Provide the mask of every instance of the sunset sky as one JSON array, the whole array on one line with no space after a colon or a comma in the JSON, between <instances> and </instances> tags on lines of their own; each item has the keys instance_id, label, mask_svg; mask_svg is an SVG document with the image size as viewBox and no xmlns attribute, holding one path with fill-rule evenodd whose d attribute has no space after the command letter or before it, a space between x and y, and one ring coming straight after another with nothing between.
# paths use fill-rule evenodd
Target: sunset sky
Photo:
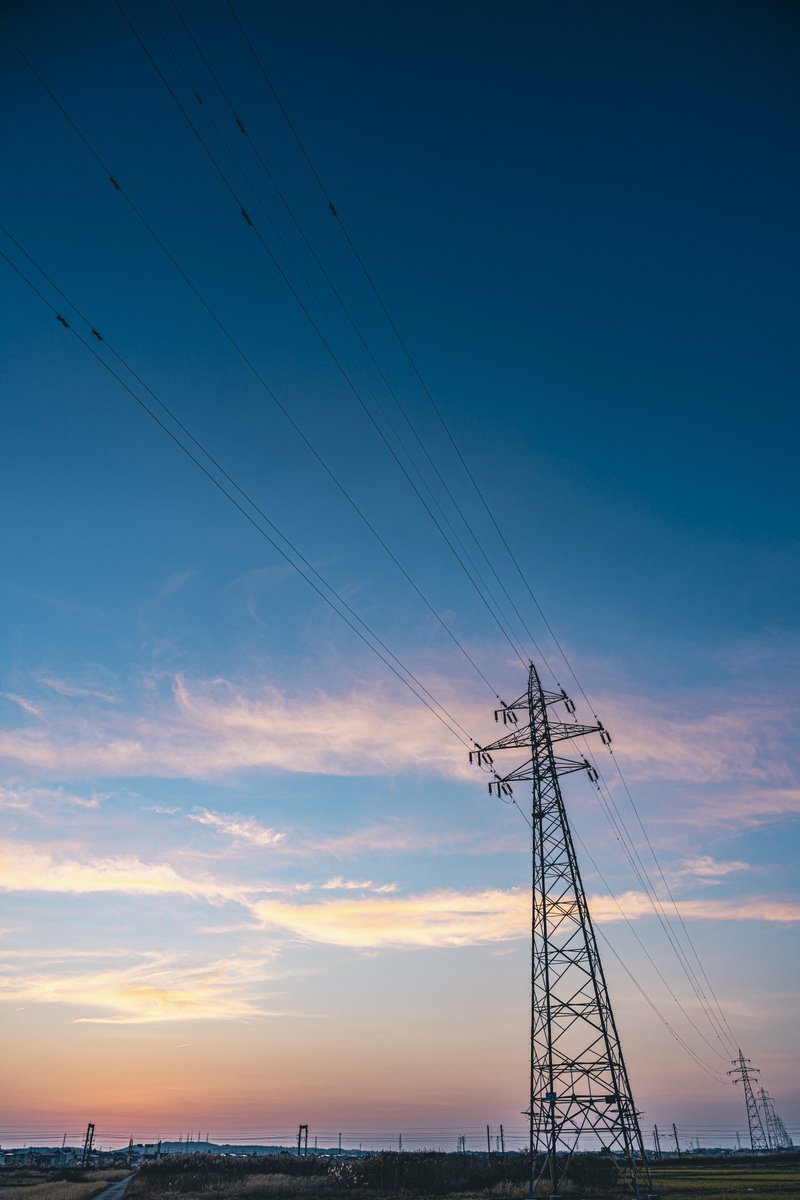
<instances>
[{"instance_id":1,"label":"sunset sky","mask_svg":"<svg viewBox=\"0 0 800 1200\"><path fill-rule=\"evenodd\" d=\"M490 797L463 744L497 737L492 709L524 692L528 655L576 699L578 720L603 719L631 794L598 743L607 788L662 900L672 890L674 935L733 1032L724 1039L707 1018L587 777L571 777L563 786L646 1144L654 1121L715 1145L746 1131L743 1099L724 1073L741 1045L791 1133L800 1140L799 996L798 575L798 14L788 3L344 3L233 3L255 60L225 0L60 4L6 2L0 39L4 181L0 239L3 354L0 802L1 1145L75 1137L94 1120L100 1144L197 1132L256 1141L287 1136L308 1121L311 1137L449 1145L503 1123L512 1143L524 1129L529 1013L529 831L516 808ZM276 103L263 66L314 169Z\"/></svg>"}]
</instances>

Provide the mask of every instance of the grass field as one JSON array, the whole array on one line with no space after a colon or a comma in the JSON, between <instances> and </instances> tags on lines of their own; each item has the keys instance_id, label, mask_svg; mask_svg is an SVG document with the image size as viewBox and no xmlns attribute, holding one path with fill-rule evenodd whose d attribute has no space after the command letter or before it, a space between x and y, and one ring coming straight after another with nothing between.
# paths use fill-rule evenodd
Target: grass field
<instances>
[{"instance_id":1,"label":"grass field","mask_svg":"<svg viewBox=\"0 0 800 1200\"><path fill-rule=\"evenodd\" d=\"M525 1200L528 1185L520 1178L520 1161L517 1157L465 1160L455 1155L386 1155L356 1162L288 1158L213 1158L206 1156L180 1157L146 1165L134 1177L125 1200L382 1200L393 1197L421 1200L476 1197L480 1200ZM653 1179L658 1194L666 1200L800 1200L800 1152L757 1157L713 1158L686 1158L653 1164ZM66 1172L33 1168L0 1168L0 1200L88 1200L130 1172L118 1169L67 1172L71 1178L57 1178ZM590 1157L561 1190L565 1199L619 1200L631 1194L617 1183L600 1159Z\"/></svg>"},{"instance_id":2,"label":"grass field","mask_svg":"<svg viewBox=\"0 0 800 1200\"><path fill-rule=\"evenodd\" d=\"M0 1200L90 1200L111 1184L127 1176L130 1172L123 1169L90 1170L85 1172L73 1170L66 1171L35 1168L2 1168L0 1172ZM70 1175L67 1179L58 1176Z\"/></svg>"},{"instance_id":3,"label":"grass field","mask_svg":"<svg viewBox=\"0 0 800 1200\"><path fill-rule=\"evenodd\" d=\"M525 1200L528 1194L527 1163L521 1156L462 1156L450 1154L386 1153L355 1161L289 1157L232 1158L193 1156L167 1159L143 1166L133 1181L125 1200L387 1200L398 1197L404 1200L435 1200L474 1197L483 1200ZM757 1196L775 1200L800 1200L800 1153L759 1157L713 1158L686 1158L653 1164L654 1185L662 1200L756 1200ZM582 1155L573 1160L570 1176L561 1189L565 1199L620 1200L631 1193L621 1184L612 1160L598 1156ZM536 1194L546 1196L550 1190L543 1180Z\"/></svg>"},{"instance_id":4,"label":"grass field","mask_svg":"<svg viewBox=\"0 0 800 1200\"><path fill-rule=\"evenodd\" d=\"M767 1197L771 1200L798 1200L800 1196L800 1153L771 1155L760 1158L745 1156L729 1159L685 1159L654 1164L653 1177L658 1192L666 1200L754 1200L758 1197Z\"/></svg>"}]
</instances>

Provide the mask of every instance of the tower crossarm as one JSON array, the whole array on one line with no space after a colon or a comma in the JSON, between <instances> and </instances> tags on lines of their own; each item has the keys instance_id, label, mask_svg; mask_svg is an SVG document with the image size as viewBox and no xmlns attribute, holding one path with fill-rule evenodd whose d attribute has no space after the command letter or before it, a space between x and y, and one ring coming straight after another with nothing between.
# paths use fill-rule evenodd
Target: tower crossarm
<instances>
[{"instance_id":1,"label":"tower crossarm","mask_svg":"<svg viewBox=\"0 0 800 1200\"><path fill-rule=\"evenodd\" d=\"M529 727L517 727L511 732L494 742L482 747L475 747L484 755L508 749L530 748L531 742L531 736Z\"/></svg>"},{"instance_id":2,"label":"tower crossarm","mask_svg":"<svg viewBox=\"0 0 800 1200\"><path fill-rule=\"evenodd\" d=\"M528 781L534 781L536 768L532 757L505 775L500 775L495 769L488 785L490 796L511 796L510 785ZM579 769L589 773L589 779L594 782L597 780L597 772L587 758L562 758L553 754L552 762L555 775L569 775ZM486 750L481 750L482 761L492 766L491 758L486 759ZM474 762L479 751L473 750L470 755L470 762Z\"/></svg>"},{"instance_id":3,"label":"tower crossarm","mask_svg":"<svg viewBox=\"0 0 800 1200\"><path fill-rule=\"evenodd\" d=\"M481 755L485 761L486 756L503 750L530 748L532 733L530 726L515 727L510 733L484 746L475 745L474 750L470 752L470 761L477 760L481 766ZM549 725L552 743L602 732L601 725L588 725L569 722L553 722Z\"/></svg>"},{"instance_id":4,"label":"tower crossarm","mask_svg":"<svg viewBox=\"0 0 800 1200\"><path fill-rule=\"evenodd\" d=\"M554 722L549 723L551 741L555 742L602 732L603 728L600 724L588 725L571 722Z\"/></svg>"},{"instance_id":5,"label":"tower crossarm","mask_svg":"<svg viewBox=\"0 0 800 1200\"><path fill-rule=\"evenodd\" d=\"M531 759L505 775L501 775L494 771L492 780L488 783L489 794L506 795L511 795L510 786L514 782L534 781L535 764ZM592 782L597 779L597 772L591 763L585 758L577 760L554 756L552 760L556 776L561 776L583 770L587 771Z\"/></svg>"},{"instance_id":6,"label":"tower crossarm","mask_svg":"<svg viewBox=\"0 0 800 1200\"><path fill-rule=\"evenodd\" d=\"M529 714L529 694L527 691L510 705L501 700L501 707L493 712L496 723L502 721L505 725L516 725L518 721L517 712L523 712L527 718ZM575 714L575 704L563 689L559 692L549 692L542 689L540 693L543 704L547 707L561 702L570 714Z\"/></svg>"}]
</instances>

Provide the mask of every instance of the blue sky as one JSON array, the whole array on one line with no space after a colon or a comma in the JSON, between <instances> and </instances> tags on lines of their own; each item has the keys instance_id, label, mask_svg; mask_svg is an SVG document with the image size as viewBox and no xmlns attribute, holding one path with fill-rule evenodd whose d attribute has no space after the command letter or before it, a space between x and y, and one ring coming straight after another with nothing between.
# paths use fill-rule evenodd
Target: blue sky
<instances>
[{"instance_id":1,"label":"blue sky","mask_svg":"<svg viewBox=\"0 0 800 1200\"><path fill-rule=\"evenodd\" d=\"M659 859L730 1024L791 1128L800 1123L796 1078L797 790L796 279L796 18L786 5L559 5L249 6L238 12L446 422L613 741ZM525 828L515 812L490 801L457 742L268 545L3 261L4 395L3 757L3 931L11 1062L25 1079L4 1139L70 1122L169 1135L190 1124L240 1134L310 1121L319 1131L515 1127L526 1090ZM261 156L560 682L577 691L223 3L179 6L253 141L243 137L170 4L152 10L191 87L142 4L124 7L234 189L223 182L116 8L7 5L3 24L104 163L101 168L5 37L0 45L6 128L3 225L106 339L88 341L109 364L109 343L393 651L478 740L494 738L493 697L450 634L506 700L522 693L525 672L370 423L363 408L257 238L263 237L390 442L372 393L411 447L409 429L252 151ZM742 1100L713 1076L727 1067L728 1046L708 1045L672 1000L608 897L611 888L691 1017L715 1041L590 787L580 778L566 791L572 820L605 877L583 860L595 919L675 1029L713 1067L711 1077L682 1053L611 955L607 971L644 1123L683 1121L709 1142L742 1126ZM268 394L274 394L436 610L432 616ZM124 199L136 207L260 373L259 383ZM81 323L4 234L1 248L78 330ZM110 1053L138 1080L124 1104L104 1080ZM471 537L415 449L414 460L464 539ZM609 785L648 854L610 762ZM86 1084L75 1096L74 1062L86 1063ZM232 1062L238 1090L220 1087Z\"/></svg>"}]
</instances>

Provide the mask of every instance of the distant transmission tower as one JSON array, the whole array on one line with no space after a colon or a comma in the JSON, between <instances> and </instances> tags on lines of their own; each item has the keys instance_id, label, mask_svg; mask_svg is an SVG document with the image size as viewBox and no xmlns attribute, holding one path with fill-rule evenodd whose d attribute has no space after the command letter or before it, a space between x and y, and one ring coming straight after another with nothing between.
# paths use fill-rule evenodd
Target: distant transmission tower
<instances>
[{"instance_id":1,"label":"distant transmission tower","mask_svg":"<svg viewBox=\"0 0 800 1200\"><path fill-rule=\"evenodd\" d=\"M764 1122L769 1149L777 1150L790 1148L791 1144L788 1134L782 1121L775 1110L773 1099L762 1086L759 1090L759 1097L764 1117Z\"/></svg>"},{"instance_id":2,"label":"distant transmission tower","mask_svg":"<svg viewBox=\"0 0 800 1200\"><path fill-rule=\"evenodd\" d=\"M551 1196L557 1196L568 1172L570 1159L582 1138L614 1154L636 1200L641 1181L654 1193L639 1125L560 788L559 776L585 769L594 780L597 774L586 758L570 759L555 754L554 745L595 732L608 741L604 727L550 719L549 709L562 703L571 717L576 709L565 693L544 692L536 668L530 664L527 692L511 705L503 705L494 716L511 730L491 745L475 748L469 759L492 772L489 792L511 799L515 782L532 782L532 944L529 1139L532 1166L531 1197L538 1179L548 1172ZM503 750L525 751L531 756L507 775L497 774L492 755ZM546 1155L538 1178L533 1175L534 1154Z\"/></svg>"},{"instance_id":3,"label":"distant transmission tower","mask_svg":"<svg viewBox=\"0 0 800 1200\"><path fill-rule=\"evenodd\" d=\"M81 1165L85 1167L89 1164L93 1146L95 1131L95 1127L94 1123L88 1123L87 1128L81 1161Z\"/></svg>"},{"instance_id":4,"label":"distant transmission tower","mask_svg":"<svg viewBox=\"0 0 800 1200\"><path fill-rule=\"evenodd\" d=\"M741 1082L744 1090L751 1147L752 1151L769 1149L768 1143L752 1087L752 1076L759 1073L757 1068L753 1068L749 1059L745 1059L740 1048L737 1059L732 1064L734 1069L726 1073L733 1078L734 1083Z\"/></svg>"}]
</instances>

